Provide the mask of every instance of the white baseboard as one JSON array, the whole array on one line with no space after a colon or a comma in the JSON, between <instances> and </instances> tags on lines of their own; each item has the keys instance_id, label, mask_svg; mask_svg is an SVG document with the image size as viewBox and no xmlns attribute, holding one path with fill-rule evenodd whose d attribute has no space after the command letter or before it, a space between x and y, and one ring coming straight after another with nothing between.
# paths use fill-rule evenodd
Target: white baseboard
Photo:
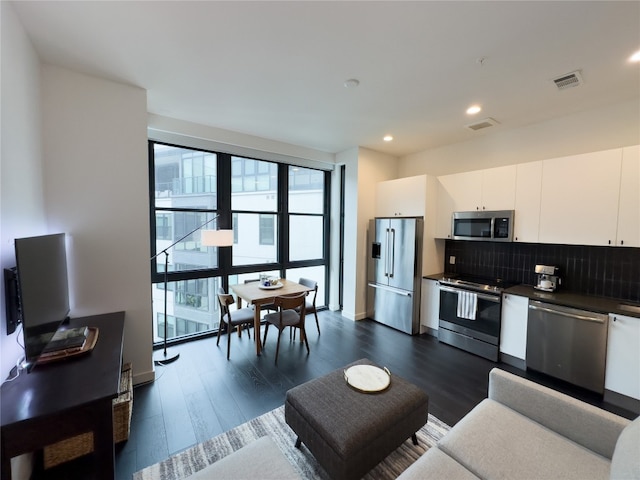
<instances>
[{"instance_id":1,"label":"white baseboard","mask_svg":"<svg viewBox=\"0 0 640 480\"><path fill-rule=\"evenodd\" d=\"M139 374L134 374L133 378L133 382L134 386L136 385L153 382L155 379L155 371L147 371L149 372L137 373Z\"/></svg>"}]
</instances>

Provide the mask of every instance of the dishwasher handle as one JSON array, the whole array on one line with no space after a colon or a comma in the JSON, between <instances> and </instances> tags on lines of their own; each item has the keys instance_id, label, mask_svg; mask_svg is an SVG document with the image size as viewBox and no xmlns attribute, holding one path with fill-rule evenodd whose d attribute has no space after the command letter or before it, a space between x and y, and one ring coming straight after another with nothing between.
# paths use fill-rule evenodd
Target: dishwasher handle
<instances>
[{"instance_id":1,"label":"dishwasher handle","mask_svg":"<svg viewBox=\"0 0 640 480\"><path fill-rule=\"evenodd\" d=\"M562 307L548 306L539 302L534 303L530 301L529 308L531 310L536 310L552 314L566 317L574 319L593 322L602 324L606 322L604 315L598 314L589 315L590 312L584 312L584 314L579 314L564 310Z\"/></svg>"}]
</instances>

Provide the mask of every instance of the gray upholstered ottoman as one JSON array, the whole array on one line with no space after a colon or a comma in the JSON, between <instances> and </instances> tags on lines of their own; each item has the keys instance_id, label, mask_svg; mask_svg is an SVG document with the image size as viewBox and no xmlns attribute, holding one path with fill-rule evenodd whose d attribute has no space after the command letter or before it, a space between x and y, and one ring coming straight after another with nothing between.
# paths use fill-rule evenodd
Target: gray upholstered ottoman
<instances>
[{"instance_id":1,"label":"gray upholstered ottoman","mask_svg":"<svg viewBox=\"0 0 640 480\"><path fill-rule=\"evenodd\" d=\"M415 432L427 423L428 415L428 395L421 389L392 373L390 386L385 391L374 393L362 393L349 386L344 377L344 369L340 369L291 389L287 392L285 406L285 420L298 436L297 447L302 441L333 480L359 479L410 437L417 443ZM361 364L374 364L366 358L344 367Z\"/></svg>"}]
</instances>

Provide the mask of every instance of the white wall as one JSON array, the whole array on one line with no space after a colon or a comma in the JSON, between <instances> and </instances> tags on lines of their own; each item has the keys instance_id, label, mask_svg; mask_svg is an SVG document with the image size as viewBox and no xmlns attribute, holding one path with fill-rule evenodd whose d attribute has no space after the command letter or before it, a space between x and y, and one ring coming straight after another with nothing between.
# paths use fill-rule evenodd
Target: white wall
<instances>
[{"instance_id":1,"label":"white wall","mask_svg":"<svg viewBox=\"0 0 640 480\"><path fill-rule=\"evenodd\" d=\"M1 128L0 171L0 261L2 269L15 266L14 238L37 235L47 233L43 187L41 128L40 61L10 3L3 0L0 4L1 60L0 70L1 106L0 122ZM12 335L7 335L5 305L5 297L2 292L0 300L0 374L2 379L8 378L11 370L25 354L17 342L22 342L22 332L20 326ZM29 479L32 471L32 454L26 454L12 459L12 478L17 479Z\"/></svg>"},{"instance_id":2,"label":"white wall","mask_svg":"<svg viewBox=\"0 0 640 480\"><path fill-rule=\"evenodd\" d=\"M337 155L336 163L346 165L345 192L345 240L343 286L343 315L352 320L358 320L366 318L366 287L367 247L367 235L368 221L375 216L375 187L378 182L396 178L398 172L396 158L385 154L364 148L353 148Z\"/></svg>"},{"instance_id":3,"label":"white wall","mask_svg":"<svg viewBox=\"0 0 640 480\"><path fill-rule=\"evenodd\" d=\"M162 116L154 114L148 114L148 135L150 139L183 146L227 153L270 161L289 163L305 167L333 170L335 156L329 153L254 136Z\"/></svg>"},{"instance_id":4,"label":"white wall","mask_svg":"<svg viewBox=\"0 0 640 480\"><path fill-rule=\"evenodd\" d=\"M343 164L337 164L335 169L331 172L331 187L330 224L330 254L328 284L330 285L328 307L331 311L336 311L340 310L340 298L339 285L342 280L340 276L340 231L341 213L340 198L342 186L342 168Z\"/></svg>"},{"instance_id":5,"label":"white wall","mask_svg":"<svg viewBox=\"0 0 640 480\"><path fill-rule=\"evenodd\" d=\"M348 318L355 320L356 298L356 268L357 246L358 228L357 224L358 206L358 147L338 153L336 157L336 165L345 165L344 194L344 252L343 277L337 281L343 281L343 295L342 314Z\"/></svg>"},{"instance_id":6,"label":"white wall","mask_svg":"<svg viewBox=\"0 0 640 480\"><path fill-rule=\"evenodd\" d=\"M0 159L0 245L1 265L3 269L15 266L14 238L47 234L43 182L41 137L40 74L40 63L36 53L9 2L0 2L1 32L1 126L2 137ZM6 336L5 298L2 293L0 309L0 375L5 379L24 353L17 340L23 341L20 326L13 335Z\"/></svg>"},{"instance_id":7,"label":"white wall","mask_svg":"<svg viewBox=\"0 0 640 480\"><path fill-rule=\"evenodd\" d=\"M50 229L67 233L69 237L68 259L72 317L76 317L125 310L124 362L132 362L135 383L153 379L150 266L146 90L76 73L56 66L44 65L42 71L44 172L46 211Z\"/></svg>"},{"instance_id":8,"label":"white wall","mask_svg":"<svg viewBox=\"0 0 640 480\"><path fill-rule=\"evenodd\" d=\"M411 154L401 158L399 168L399 177L404 177L422 174L441 175L534 161L640 144L640 107L637 100L604 106L598 109L586 111L517 129L506 131L500 131L501 126L489 127L496 131L479 130L477 139Z\"/></svg>"}]
</instances>

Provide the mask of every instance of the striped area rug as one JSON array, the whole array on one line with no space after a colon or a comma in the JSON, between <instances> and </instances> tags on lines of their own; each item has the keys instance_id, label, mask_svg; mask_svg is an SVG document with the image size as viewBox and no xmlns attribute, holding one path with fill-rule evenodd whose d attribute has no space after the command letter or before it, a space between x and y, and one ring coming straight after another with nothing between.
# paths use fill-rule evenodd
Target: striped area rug
<instances>
[{"instance_id":1,"label":"striped area rug","mask_svg":"<svg viewBox=\"0 0 640 480\"><path fill-rule=\"evenodd\" d=\"M137 472L133 475L133 480L176 480L184 478L200 470L266 434L271 437L303 479L331 480L304 445L298 450L294 445L297 436L284 421L284 405L231 430L190 448L167 459ZM450 427L433 416L429 414L427 423L417 434L419 445L415 447L410 438L363 478L370 480L394 479L401 473L429 448L437 443L442 436L449 431Z\"/></svg>"}]
</instances>

